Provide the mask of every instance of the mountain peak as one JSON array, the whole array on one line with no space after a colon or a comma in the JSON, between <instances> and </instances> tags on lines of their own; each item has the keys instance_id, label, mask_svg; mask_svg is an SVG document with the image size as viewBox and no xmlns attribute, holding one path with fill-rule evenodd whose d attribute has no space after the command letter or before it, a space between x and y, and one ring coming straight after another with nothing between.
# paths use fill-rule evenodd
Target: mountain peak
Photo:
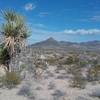
<instances>
[{"instance_id":1,"label":"mountain peak","mask_svg":"<svg viewBox=\"0 0 100 100\"><path fill-rule=\"evenodd\" d=\"M46 40L47 41L54 41L58 42L52 37L51 37Z\"/></svg>"},{"instance_id":2,"label":"mountain peak","mask_svg":"<svg viewBox=\"0 0 100 100\"><path fill-rule=\"evenodd\" d=\"M59 42L53 38L51 37L41 42L39 42L33 45L34 46L47 47L56 47L60 46Z\"/></svg>"}]
</instances>

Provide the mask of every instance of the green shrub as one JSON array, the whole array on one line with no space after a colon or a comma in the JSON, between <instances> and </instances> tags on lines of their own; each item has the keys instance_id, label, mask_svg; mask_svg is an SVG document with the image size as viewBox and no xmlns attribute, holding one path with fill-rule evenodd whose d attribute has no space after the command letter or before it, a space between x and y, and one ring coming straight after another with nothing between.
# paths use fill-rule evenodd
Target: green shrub
<instances>
[{"instance_id":1,"label":"green shrub","mask_svg":"<svg viewBox=\"0 0 100 100\"><path fill-rule=\"evenodd\" d=\"M74 57L70 56L66 59L66 64L68 64L68 65L73 63L73 58Z\"/></svg>"},{"instance_id":2,"label":"green shrub","mask_svg":"<svg viewBox=\"0 0 100 100\"><path fill-rule=\"evenodd\" d=\"M57 64L57 59L55 58L49 58L45 60L51 65L53 65Z\"/></svg>"},{"instance_id":3,"label":"green shrub","mask_svg":"<svg viewBox=\"0 0 100 100\"><path fill-rule=\"evenodd\" d=\"M21 67L20 68L19 72L21 72L25 69L27 69L27 65L23 64L19 66Z\"/></svg>"},{"instance_id":4,"label":"green shrub","mask_svg":"<svg viewBox=\"0 0 100 100\"><path fill-rule=\"evenodd\" d=\"M71 74L75 74L79 72L81 72L81 67L79 65L75 64L73 65L69 65L67 68L67 72Z\"/></svg>"},{"instance_id":5,"label":"green shrub","mask_svg":"<svg viewBox=\"0 0 100 100\"><path fill-rule=\"evenodd\" d=\"M66 60L66 64L71 65L69 64L74 64L79 62L79 60L78 56L76 56L72 55L74 56L69 56Z\"/></svg>"},{"instance_id":6,"label":"green shrub","mask_svg":"<svg viewBox=\"0 0 100 100\"><path fill-rule=\"evenodd\" d=\"M12 88L19 84L20 84L21 80L19 76L19 75L16 74L18 73L11 71L13 72L8 72L7 71L6 76L3 77L2 80L3 85L7 87L8 88Z\"/></svg>"},{"instance_id":7,"label":"green shrub","mask_svg":"<svg viewBox=\"0 0 100 100\"><path fill-rule=\"evenodd\" d=\"M4 49L3 45L4 44L0 45L0 64L6 64L10 59L9 53L8 53L7 49Z\"/></svg>"},{"instance_id":8,"label":"green shrub","mask_svg":"<svg viewBox=\"0 0 100 100\"><path fill-rule=\"evenodd\" d=\"M84 61L80 61L79 63L80 67L86 67L88 64L88 62Z\"/></svg>"},{"instance_id":9,"label":"green shrub","mask_svg":"<svg viewBox=\"0 0 100 100\"><path fill-rule=\"evenodd\" d=\"M74 75L73 79L71 81L71 85L69 86L74 87L81 88L81 89L85 88L85 84L86 82L84 78L83 78L81 74L80 75L76 74L77 75Z\"/></svg>"},{"instance_id":10,"label":"green shrub","mask_svg":"<svg viewBox=\"0 0 100 100\"><path fill-rule=\"evenodd\" d=\"M96 65L96 66L89 69L88 72L88 77L87 75L88 81L99 81L100 79L100 65Z\"/></svg>"}]
</instances>

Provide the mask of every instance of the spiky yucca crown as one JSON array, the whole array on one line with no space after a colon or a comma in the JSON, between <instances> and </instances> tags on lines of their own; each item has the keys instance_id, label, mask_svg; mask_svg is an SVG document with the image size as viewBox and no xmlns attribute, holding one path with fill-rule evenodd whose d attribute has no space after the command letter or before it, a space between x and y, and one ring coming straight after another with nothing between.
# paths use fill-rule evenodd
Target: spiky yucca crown
<instances>
[{"instance_id":1,"label":"spiky yucca crown","mask_svg":"<svg viewBox=\"0 0 100 100\"><path fill-rule=\"evenodd\" d=\"M22 47L24 44L25 46L25 44L24 40L31 35L28 34L30 33L27 28L27 24L26 26L24 17L17 13L11 10L7 10L9 11L5 11L1 14L3 14L3 19L4 17L5 22L2 26L2 34L4 37L4 44L5 44L4 48L7 48L7 51L8 49L11 55L16 52L15 49L16 51L16 47L20 46L18 47Z\"/></svg>"}]
</instances>

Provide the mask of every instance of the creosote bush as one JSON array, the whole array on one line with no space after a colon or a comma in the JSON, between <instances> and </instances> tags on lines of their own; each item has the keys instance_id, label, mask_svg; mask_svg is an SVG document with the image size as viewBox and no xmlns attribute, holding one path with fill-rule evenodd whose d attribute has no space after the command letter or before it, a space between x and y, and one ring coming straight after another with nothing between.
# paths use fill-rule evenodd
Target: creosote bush
<instances>
[{"instance_id":1,"label":"creosote bush","mask_svg":"<svg viewBox=\"0 0 100 100\"><path fill-rule=\"evenodd\" d=\"M74 75L73 79L71 81L71 85L69 86L74 87L84 89L85 87L86 82L84 78L83 78L81 74L79 74L81 75L77 74L75 75Z\"/></svg>"},{"instance_id":2,"label":"creosote bush","mask_svg":"<svg viewBox=\"0 0 100 100\"><path fill-rule=\"evenodd\" d=\"M81 67L76 64L77 65L72 65L67 68L67 72L74 75L75 74L81 72Z\"/></svg>"},{"instance_id":3,"label":"creosote bush","mask_svg":"<svg viewBox=\"0 0 100 100\"><path fill-rule=\"evenodd\" d=\"M2 79L2 81L3 85L7 87L8 88L12 88L19 84L20 84L21 80L19 75L16 74L18 73L11 71L13 72L7 72L6 74Z\"/></svg>"},{"instance_id":4,"label":"creosote bush","mask_svg":"<svg viewBox=\"0 0 100 100\"><path fill-rule=\"evenodd\" d=\"M88 72L88 77L87 75L88 81L100 81L100 65L96 65L96 66L89 69Z\"/></svg>"},{"instance_id":5,"label":"creosote bush","mask_svg":"<svg viewBox=\"0 0 100 100\"><path fill-rule=\"evenodd\" d=\"M45 60L51 65L56 65L57 63L57 59L55 58L49 58Z\"/></svg>"},{"instance_id":6,"label":"creosote bush","mask_svg":"<svg viewBox=\"0 0 100 100\"><path fill-rule=\"evenodd\" d=\"M69 64L74 64L79 62L79 60L78 56L74 55L73 56L69 56L66 60L66 64L71 65Z\"/></svg>"}]
</instances>

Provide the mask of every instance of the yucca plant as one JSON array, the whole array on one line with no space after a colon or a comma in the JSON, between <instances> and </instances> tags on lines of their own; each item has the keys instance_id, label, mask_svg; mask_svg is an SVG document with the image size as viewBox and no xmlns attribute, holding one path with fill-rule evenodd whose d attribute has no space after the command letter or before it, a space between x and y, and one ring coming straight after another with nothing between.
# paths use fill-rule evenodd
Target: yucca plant
<instances>
[{"instance_id":1,"label":"yucca plant","mask_svg":"<svg viewBox=\"0 0 100 100\"><path fill-rule=\"evenodd\" d=\"M3 17L5 21L4 22L2 26L2 32L1 32L4 38L3 45L4 43L4 47L3 49L7 50L8 53L10 57L11 58L16 55L17 52L18 54L21 49L21 47L25 46L25 41L28 36L29 36L29 32L27 28L27 25L26 25L24 17L14 11L10 10L9 10L7 11L2 12Z\"/></svg>"}]
</instances>

